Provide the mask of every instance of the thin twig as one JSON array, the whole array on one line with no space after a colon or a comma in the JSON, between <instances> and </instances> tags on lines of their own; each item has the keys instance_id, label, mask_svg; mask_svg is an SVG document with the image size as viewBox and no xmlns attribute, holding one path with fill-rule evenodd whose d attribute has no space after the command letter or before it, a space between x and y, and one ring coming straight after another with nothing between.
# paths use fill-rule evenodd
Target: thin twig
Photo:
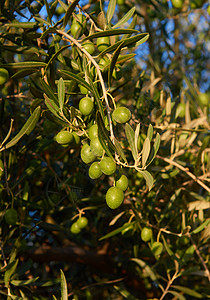
<instances>
[{"instance_id":1,"label":"thin twig","mask_svg":"<svg viewBox=\"0 0 210 300\"><path fill-rule=\"evenodd\" d=\"M58 33L64 36L79 48L88 58L93 64L95 67L98 74L101 85L106 106L108 119L110 128L110 132L112 141L114 142L114 134L112 125L110 108L108 100L107 93L105 86L105 85L99 65L97 63L89 53L84 49L80 43L68 34L64 32L61 30L56 30L57 32Z\"/></svg>"},{"instance_id":2,"label":"thin twig","mask_svg":"<svg viewBox=\"0 0 210 300\"><path fill-rule=\"evenodd\" d=\"M168 163L173 165L178 168L184 172L196 182L201 186L208 192L210 193L210 188L206 185L198 178L187 169L176 162L168 158L163 157L159 155L156 155L156 157L163 160Z\"/></svg>"},{"instance_id":3,"label":"thin twig","mask_svg":"<svg viewBox=\"0 0 210 300\"><path fill-rule=\"evenodd\" d=\"M209 281L210 281L210 273L204 261L202 256L201 256L200 252L197 247L190 233L186 233L186 234L190 239L194 247L195 251L199 258L205 270Z\"/></svg>"}]
</instances>

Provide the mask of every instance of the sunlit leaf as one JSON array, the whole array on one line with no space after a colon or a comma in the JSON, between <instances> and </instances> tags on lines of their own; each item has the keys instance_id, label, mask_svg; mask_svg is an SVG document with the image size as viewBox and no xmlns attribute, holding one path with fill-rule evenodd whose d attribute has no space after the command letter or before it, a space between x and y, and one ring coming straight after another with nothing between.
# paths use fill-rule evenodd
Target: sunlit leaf
<instances>
[{"instance_id":1,"label":"sunlit leaf","mask_svg":"<svg viewBox=\"0 0 210 300\"><path fill-rule=\"evenodd\" d=\"M201 231L210 224L210 218L207 219L199 226L194 230L190 233L192 234L195 234L200 232Z\"/></svg>"},{"instance_id":2,"label":"sunlit leaf","mask_svg":"<svg viewBox=\"0 0 210 300\"><path fill-rule=\"evenodd\" d=\"M109 3L107 11L106 19L107 17L107 23L109 24L114 14L116 6L116 0L110 0Z\"/></svg>"},{"instance_id":3,"label":"sunlit leaf","mask_svg":"<svg viewBox=\"0 0 210 300\"><path fill-rule=\"evenodd\" d=\"M65 84L63 78L61 77L58 82L58 96L59 104L61 111L62 111L65 99Z\"/></svg>"},{"instance_id":4,"label":"sunlit leaf","mask_svg":"<svg viewBox=\"0 0 210 300\"><path fill-rule=\"evenodd\" d=\"M139 33L139 31L138 30L130 29L111 29L109 30L101 31L90 35L86 37L83 40L82 38L82 43L87 40L100 37L108 36L119 35L128 33L132 34L135 33ZM118 44L116 48L115 49L120 45ZM143 35L145 35L144 33Z\"/></svg>"},{"instance_id":5,"label":"sunlit leaf","mask_svg":"<svg viewBox=\"0 0 210 300\"><path fill-rule=\"evenodd\" d=\"M132 17L134 13L136 8L134 7L133 7L117 22L118 23L111 27L114 29L121 26L125 23Z\"/></svg>"},{"instance_id":6,"label":"sunlit leaf","mask_svg":"<svg viewBox=\"0 0 210 300\"><path fill-rule=\"evenodd\" d=\"M62 270L60 270L61 274L61 299L64 300L68 300L68 292L66 279L64 274Z\"/></svg>"},{"instance_id":7,"label":"sunlit leaf","mask_svg":"<svg viewBox=\"0 0 210 300\"><path fill-rule=\"evenodd\" d=\"M125 224L122 226L112 231L99 239L99 241L115 236L117 234L121 233L124 229L132 226L135 222L132 222L128 224Z\"/></svg>"},{"instance_id":8,"label":"sunlit leaf","mask_svg":"<svg viewBox=\"0 0 210 300\"><path fill-rule=\"evenodd\" d=\"M28 119L22 128L14 138L3 147L3 150L7 149L15 145L26 133L28 136L35 127L39 119L41 112L41 107L39 106L34 110L32 114Z\"/></svg>"},{"instance_id":9,"label":"sunlit leaf","mask_svg":"<svg viewBox=\"0 0 210 300\"><path fill-rule=\"evenodd\" d=\"M173 285L172 287L180 291L185 293L186 294L194 297L197 298L201 299L202 298L203 300L203 296L199 293L194 290L191 289L187 287L177 285Z\"/></svg>"},{"instance_id":10,"label":"sunlit leaf","mask_svg":"<svg viewBox=\"0 0 210 300\"><path fill-rule=\"evenodd\" d=\"M136 170L143 176L146 181L146 183L148 187L148 188L150 191L153 186L154 180L151 174L146 170L142 170L137 167Z\"/></svg>"},{"instance_id":11,"label":"sunlit leaf","mask_svg":"<svg viewBox=\"0 0 210 300\"><path fill-rule=\"evenodd\" d=\"M142 167L145 167L146 163L150 153L150 141L148 137L146 137L146 138L143 145L142 154Z\"/></svg>"},{"instance_id":12,"label":"sunlit leaf","mask_svg":"<svg viewBox=\"0 0 210 300\"><path fill-rule=\"evenodd\" d=\"M135 146L135 133L131 126L127 123L125 125L125 131L128 142L131 149L132 154L135 161L137 161L137 150Z\"/></svg>"}]
</instances>

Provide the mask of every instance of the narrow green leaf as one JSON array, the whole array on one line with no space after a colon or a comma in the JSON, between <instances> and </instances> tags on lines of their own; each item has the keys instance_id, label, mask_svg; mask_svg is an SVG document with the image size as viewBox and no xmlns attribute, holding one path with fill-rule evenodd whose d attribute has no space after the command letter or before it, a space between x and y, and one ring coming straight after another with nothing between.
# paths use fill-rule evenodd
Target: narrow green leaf
<instances>
[{"instance_id":1,"label":"narrow green leaf","mask_svg":"<svg viewBox=\"0 0 210 300\"><path fill-rule=\"evenodd\" d=\"M168 294L169 293L175 296L177 299L182 300L186 300L186 299L183 295L179 293L174 291L168 290Z\"/></svg>"},{"instance_id":2,"label":"narrow green leaf","mask_svg":"<svg viewBox=\"0 0 210 300\"><path fill-rule=\"evenodd\" d=\"M192 234L195 234L200 232L201 231L210 224L210 218L207 218L209 219L205 219L207 220L205 221L199 226L194 230L190 233Z\"/></svg>"},{"instance_id":3,"label":"narrow green leaf","mask_svg":"<svg viewBox=\"0 0 210 300\"><path fill-rule=\"evenodd\" d=\"M93 83L90 77L88 77L88 81L89 80L93 95L95 99L100 113L104 120L104 117L105 119L104 112L102 102L100 98L100 96L98 92L98 90L96 86L97 85Z\"/></svg>"},{"instance_id":4,"label":"narrow green leaf","mask_svg":"<svg viewBox=\"0 0 210 300\"><path fill-rule=\"evenodd\" d=\"M129 20L133 15L136 9L137 8L133 7L117 22L118 23L111 27L114 29L121 26Z\"/></svg>"},{"instance_id":5,"label":"narrow green leaf","mask_svg":"<svg viewBox=\"0 0 210 300\"><path fill-rule=\"evenodd\" d=\"M63 229L62 227L58 225L45 222L42 222L38 224L39 227L47 231L53 232L51 231L55 231L59 232L64 230Z\"/></svg>"},{"instance_id":6,"label":"narrow green leaf","mask_svg":"<svg viewBox=\"0 0 210 300\"><path fill-rule=\"evenodd\" d=\"M9 284L9 281L12 275L14 274L18 264L19 259L18 261L18 259L13 261L7 265L7 270L4 275L4 279L5 285L7 288Z\"/></svg>"},{"instance_id":7,"label":"narrow green leaf","mask_svg":"<svg viewBox=\"0 0 210 300\"><path fill-rule=\"evenodd\" d=\"M119 55L124 43L122 42L118 47L113 54L113 56L111 62L109 66L108 77L108 86L111 87L111 84L112 74L117 61L117 59Z\"/></svg>"},{"instance_id":8,"label":"narrow green leaf","mask_svg":"<svg viewBox=\"0 0 210 300\"><path fill-rule=\"evenodd\" d=\"M32 68L41 67L45 67L46 65L47 64L43 62L33 61L28 61L26 62L18 62L14 63L0 64L0 67L13 68L22 68L20 69L26 68L24 69L28 68L30 69Z\"/></svg>"},{"instance_id":9,"label":"narrow green leaf","mask_svg":"<svg viewBox=\"0 0 210 300\"><path fill-rule=\"evenodd\" d=\"M127 29L134 29L137 23L137 15L134 15L133 19L130 25L129 25ZM126 39L132 35L130 34L125 34L122 38L122 40Z\"/></svg>"},{"instance_id":10,"label":"narrow green leaf","mask_svg":"<svg viewBox=\"0 0 210 300\"><path fill-rule=\"evenodd\" d=\"M51 86L48 84L42 79L40 79L40 82L42 86L44 92L48 97L49 98L53 100L56 105L60 104L58 102L58 101L57 97L56 97L54 92Z\"/></svg>"},{"instance_id":11,"label":"narrow green leaf","mask_svg":"<svg viewBox=\"0 0 210 300\"><path fill-rule=\"evenodd\" d=\"M56 33L57 32L56 28L52 27L49 28L43 32L43 33L40 38L40 39L44 39L51 33Z\"/></svg>"},{"instance_id":12,"label":"narrow green leaf","mask_svg":"<svg viewBox=\"0 0 210 300\"><path fill-rule=\"evenodd\" d=\"M146 276L151 277L149 278L153 281L157 281L157 277L156 275L150 266L146 264L146 262L140 259L136 258L134 258L130 259L139 265L142 270L143 268Z\"/></svg>"},{"instance_id":13,"label":"narrow green leaf","mask_svg":"<svg viewBox=\"0 0 210 300\"><path fill-rule=\"evenodd\" d=\"M115 152L117 152L115 147L111 141L109 137L109 135L106 129L102 118L100 114L101 113L97 113L96 117L98 128L98 134L99 140L106 153L109 157L113 159L113 156L111 150Z\"/></svg>"},{"instance_id":14,"label":"narrow green leaf","mask_svg":"<svg viewBox=\"0 0 210 300\"><path fill-rule=\"evenodd\" d=\"M86 81L81 77L71 72L64 70L59 70L59 72L64 74L69 77L73 80L74 80L78 83L80 84L93 93L94 93L94 92L91 86L89 86L91 85L86 82L88 81Z\"/></svg>"},{"instance_id":15,"label":"narrow green leaf","mask_svg":"<svg viewBox=\"0 0 210 300\"><path fill-rule=\"evenodd\" d=\"M15 286L21 286L30 285L28 286L32 285L35 285L37 280L40 278L38 277L34 278L33 278L26 280L11 280L11 284Z\"/></svg>"},{"instance_id":16,"label":"narrow green leaf","mask_svg":"<svg viewBox=\"0 0 210 300\"><path fill-rule=\"evenodd\" d=\"M119 57L118 58L116 63L118 64L122 64L127 61L131 59L137 55L135 54L125 54L127 55L123 55Z\"/></svg>"},{"instance_id":17,"label":"narrow green leaf","mask_svg":"<svg viewBox=\"0 0 210 300\"><path fill-rule=\"evenodd\" d=\"M151 142L153 135L153 126L150 124L147 131L147 137L148 137L150 142Z\"/></svg>"},{"instance_id":18,"label":"narrow green leaf","mask_svg":"<svg viewBox=\"0 0 210 300\"><path fill-rule=\"evenodd\" d=\"M12 23L7 23L3 25L6 27L11 27L20 28L27 29L31 28L38 27L38 23L36 22L14 22Z\"/></svg>"},{"instance_id":19,"label":"narrow green leaf","mask_svg":"<svg viewBox=\"0 0 210 300\"><path fill-rule=\"evenodd\" d=\"M135 147L137 154L138 152L138 141L140 130L140 123L138 123L135 130Z\"/></svg>"},{"instance_id":20,"label":"narrow green leaf","mask_svg":"<svg viewBox=\"0 0 210 300\"><path fill-rule=\"evenodd\" d=\"M63 23L63 27L65 28L75 8L79 1L80 0L74 0L69 6L65 14Z\"/></svg>"},{"instance_id":21,"label":"narrow green leaf","mask_svg":"<svg viewBox=\"0 0 210 300\"><path fill-rule=\"evenodd\" d=\"M17 79L23 78L29 75L38 71L40 70L38 69L33 68L31 69L24 69L17 72L13 75L12 74L11 78L16 79Z\"/></svg>"},{"instance_id":22,"label":"narrow green leaf","mask_svg":"<svg viewBox=\"0 0 210 300\"><path fill-rule=\"evenodd\" d=\"M134 131L131 126L127 123L125 125L125 131L128 142L130 146L131 150L134 160L135 162L137 159L137 151L135 147L135 135Z\"/></svg>"},{"instance_id":23,"label":"narrow green leaf","mask_svg":"<svg viewBox=\"0 0 210 300\"><path fill-rule=\"evenodd\" d=\"M58 299L54 296L56 295L53 295L53 300L57 300Z\"/></svg>"},{"instance_id":24,"label":"narrow green leaf","mask_svg":"<svg viewBox=\"0 0 210 300\"><path fill-rule=\"evenodd\" d=\"M132 45L137 46L137 42L141 41L140 44L144 42L149 38L149 34L147 33L141 33L143 34L139 34L133 37L131 37L127 39L123 39L124 43L124 47L130 46ZM110 46L99 54L99 57L103 56L107 53L112 52L119 46L122 41L120 39L120 41L111 46Z\"/></svg>"},{"instance_id":25,"label":"narrow green leaf","mask_svg":"<svg viewBox=\"0 0 210 300\"><path fill-rule=\"evenodd\" d=\"M116 0L110 0L109 3L107 11L107 17L106 15L107 21L107 22L109 25L114 14L116 6Z\"/></svg>"},{"instance_id":26,"label":"narrow green leaf","mask_svg":"<svg viewBox=\"0 0 210 300\"><path fill-rule=\"evenodd\" d=\"M128 224L125 224L122 226L112 231L99 239L99 241L112 237L121 232L126 228L130 227L131 225L132 227L135 222L132 222Z\"/></svg>"},{"instance_id":27,"label":"narrow green leaf","mask_svg":"<svg viewBox=\"0 0 210 300\"><path fill-rule=\"evenodd\" d=\"M59 55L67 48L71 46L70 45L66 45L62 47L55 53L54 53L48 62L45 68L45 72L46 71L51 63L58 57L59 59Z\"/></svg>"},{"instance_id":28,"label":"narrow green leaf","mask_svg":"<svg viewBox=\"0 0 210 300\"><path fill-rule=\"evenodd\" d=\"M63 110L63 106L65 99L65 84L63 78L61 77L58 82L58 97L60 109L61 111Z\"/></svg>"},{"instance_id":29,"label":"narrow green leaf","mask_svg":"<svg viewBox=\"0 0 210 300\"><path fill-rule=\"evenodd\" d=\"M47 107L55 116L59 118L59 113L58 115L59 109L59 107L55 104L53 100L49 98L46 94L44 94L45 102L45 103Z\"/></svg>"},{"instance_id":30,"label":"narrow green leaf","mask_svg":"<svg viewBox=\"0 0 210 300\"><path fill-rule=\"evenodd\" d=\"M47 14L47 18L48 22L51 22L52 15L50 9L49 5L47 0L44 0L44 3L46 7Z\"/></svg>"},{"instance_id":31,"label":"narrow green leaf","mask_svg":"<svg viewBox=\"0 0 210 300\"><path fill-rule=\"evenodd\" d=\"M127 163L128 163L126 157L119 141L115 138L114 137L114 142L117 152L122 159Z\"/></svg>"},{"instance_id":32,"label":"narrow green leaf","mask_svg":"<svg viewBox=\"0 0 210 300\"><path fill-rule=\"evenodd\" d=\"M200 167L202 154L205 149L209 146L210 142L210 136L205 136L207 137L204 137L203 141L198 153L194 169L194 174L197 175L199 174Z\"/></svg>"},{"instance_id":33,"label":"narrow green leaf","mask_svg":"<svg viewBox=\"0 0 210 300\"><path fill-rule=\"evenodd\" d=\"M150 191L153 185L154 180L151 174L146 170L140 170L137 166L136 170L143 176L146 181L146 183L148 187L149 191Z\"/></svg>"},{"instance_id":34,"label":"narrow green leaf","mask_svg":"<svg viewBox=\"0 0 210 300\"><path fill-rule=\"evenodd\" d=\"M164 246L166 250L169 255L170 256L174 255L174 253L170 248L163 235L162 234L162 238L164 245Z\"/></svg>"},{"instance_id":35,"label":"narrow green leaf","mask_svg":"<svg viewBox=\"0 0 210 300\"><path fill-rule=\"evenodd\" d=\"M97 23L101 29L102 28L104 30L106 26L106 19L103 11L102 11L98 14L97 19Z\"/></svg>"},{"instance_id":36,"label":"narrow green leaf","mask_svg":"<svg viewBox=\"0 0 210 300\"><path fill-rule=\"evenodd\" d=\"M150 153L150 141L148 137L146 137L146 138L143 145L142 154L142 167L144 168L145 166Z\"/></svg>"},{"instance_id":37,"label":"narrow green leaf","mask_svg":"<svg viewBox=\"0 0 210 300\"><path fill-rule=\"evenodd\" d=\"M100 37L109 36L125 34L129 34L138 33L140 32L138 30L130 29L111 29L109 30L101 31L90 35L86 37L82 40L82 43L87 40ZM146 34L142 34L140 35L144 35ZM116 47L117 48L119 45ZM147 33L146 35L148 35Z\"/></svg>"},{"instance_id":38,"label":"narrow green leaf","mask_svg":"<svg viewBox=\"0 0 210 300\"><path fill-rule=\"evenodd\" d=\"M61 299L64 300L68 300L68 292L66 279L64 274L62 270L60 270L61 274Z\"/></svg>"},{"instance_id":39,"label":"narrow green leaf","mask_svg":"<svg viewBox=\"0 0 210 300\"><path fill-rule=\"evenodd\" d=\"M153 161L159 149L160 143L160 136L158 132L156 135L156 137L151 151L150 156L148 160L147 166Z\"/></svg>"},{"instance_id":40,"label":"narrow green leaf","mask_svg":"<svg viewBox=\"0 0 210 300\"><path fill-rule=\"evenodd\" d=\"M41 112L41 108L39 105L33 112L32 114L26 122L22 128L16 136L9 142L4 146L2 150L8 149L9 148L15 145L26 133L28 136L35 127L37 122L38 122Z\"/></svg>"},{"instance_id":41,"label":"narrow green leaf","mask_svg":"<svg viewBox=\"0 0 210 300\"><path fill-rule=\"evenodd\" d=\"M172 287L180 291L185 293L186 294L194 297L197 298L201 299L202 298L203 300L203 296L199 293L194 290L190 289L190 288L177 285L173 285Z\"/></svg>"}]
</instances>

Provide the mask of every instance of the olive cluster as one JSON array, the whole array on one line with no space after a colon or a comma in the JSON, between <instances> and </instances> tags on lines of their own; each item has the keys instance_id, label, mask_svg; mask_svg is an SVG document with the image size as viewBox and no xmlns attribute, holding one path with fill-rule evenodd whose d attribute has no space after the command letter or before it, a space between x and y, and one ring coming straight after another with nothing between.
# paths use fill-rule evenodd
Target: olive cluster
<instances>
[{"instance_id":1,"label":"olive cluster","mask_svg":"<svg viewBox=\"0 0 210 300\"><path fill-rule=\"evenodd\" d=\"M86 143L82 146L81 153L81 158L84 163L90 164L89 171L89 177L92 179L96 179L100 178L102 174L109 176L113 175L116 171L117 167L114 159L108 156L104 155L104 150L99 140L98 135L98 125L94 124L89 128L88 132L90 143ZM123 173L116 178L115 186L109 188L106 194L106 202L109 207L113 209L117 208L122 204L124 197L124 192L128 186L128 179ZM119 120L122 121L122 119Z\"/></svg>"},{"instance_id":2,"label":"olive cluster","mask_svg":"<svg viewBox=\"0 0 210 300\"><path fill-rule=\"evenodd\" d=\"M151 250L154 256L157 258L159 257L163 250L163 244L161 242L157 241L156 241L154 242L153 242L151 246ZM141 231L141 239L145 242L150 242L148 241L152 240L153 236L152 229L148 227L144 227Z\"/></svg>"},{"instance_id":3,"label":"olive cluster","mask_svg":"<svg viewBox=\"0 0 210 300\"><path fill-rule=\"evenodd\" d=\"M84 229L88 224L88 219L85 217L81 217L77 219L77 221L72 224L70 228L71 233L75 234L79 234L83 228Z\"/></svg>"},{"instance_id":4,"label":"olive cluster","mask_svg":"<svg viewBox=\"0 0 210 300\"><path fill-rule=\"evenodd\" d=\"M81 45L91 56L97 49L100 53L107 49L110 45L110 41L109 36L103 36L97 38L96 45L91 41L89 40L84 41ZM75 15L72 22L70 31L71 31L72 36L77 39L85 32L87 24L87 20L83 14L78 14L76 15ZM110 63L110 61L108 57L105 56L101 58L100 59L98 63L99 66L102 71L106 70L106 68ZM114 69L113 72L112 77L117 80L119 80L122 76L122 68L120 64L117 64ZM71 63L72 67L74 70L79 71L79 68L76 59L76 55L72 60ZM80 86L81 93L86 94L88 92L84 87ZM91 71L91 75L94 76L96 73L95 67L93 67Z\"/></svg>"}]
</instances>

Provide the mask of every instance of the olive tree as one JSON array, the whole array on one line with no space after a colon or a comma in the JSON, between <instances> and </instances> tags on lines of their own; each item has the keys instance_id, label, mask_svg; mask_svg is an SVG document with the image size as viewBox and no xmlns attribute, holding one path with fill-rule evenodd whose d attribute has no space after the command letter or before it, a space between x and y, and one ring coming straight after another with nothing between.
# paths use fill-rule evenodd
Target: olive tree
<instances>
[{"instance_id":1,"label":"olive tree","mask_svg":"<svg viewBox=\"0 0 210 300\"><path fill-rule=\"evenodd\" d=\"M210 276L208 268L208 244L210 224L209 214L209 110L208 75L206 64L208 53L207 34L209 5L204 1L131 1L78 1L18 1L2 1L0 8L0 170L1 211L0 215L1 281L0 294L8 299L109 299L207 299Z\"/></svg>"}]
</instances>

